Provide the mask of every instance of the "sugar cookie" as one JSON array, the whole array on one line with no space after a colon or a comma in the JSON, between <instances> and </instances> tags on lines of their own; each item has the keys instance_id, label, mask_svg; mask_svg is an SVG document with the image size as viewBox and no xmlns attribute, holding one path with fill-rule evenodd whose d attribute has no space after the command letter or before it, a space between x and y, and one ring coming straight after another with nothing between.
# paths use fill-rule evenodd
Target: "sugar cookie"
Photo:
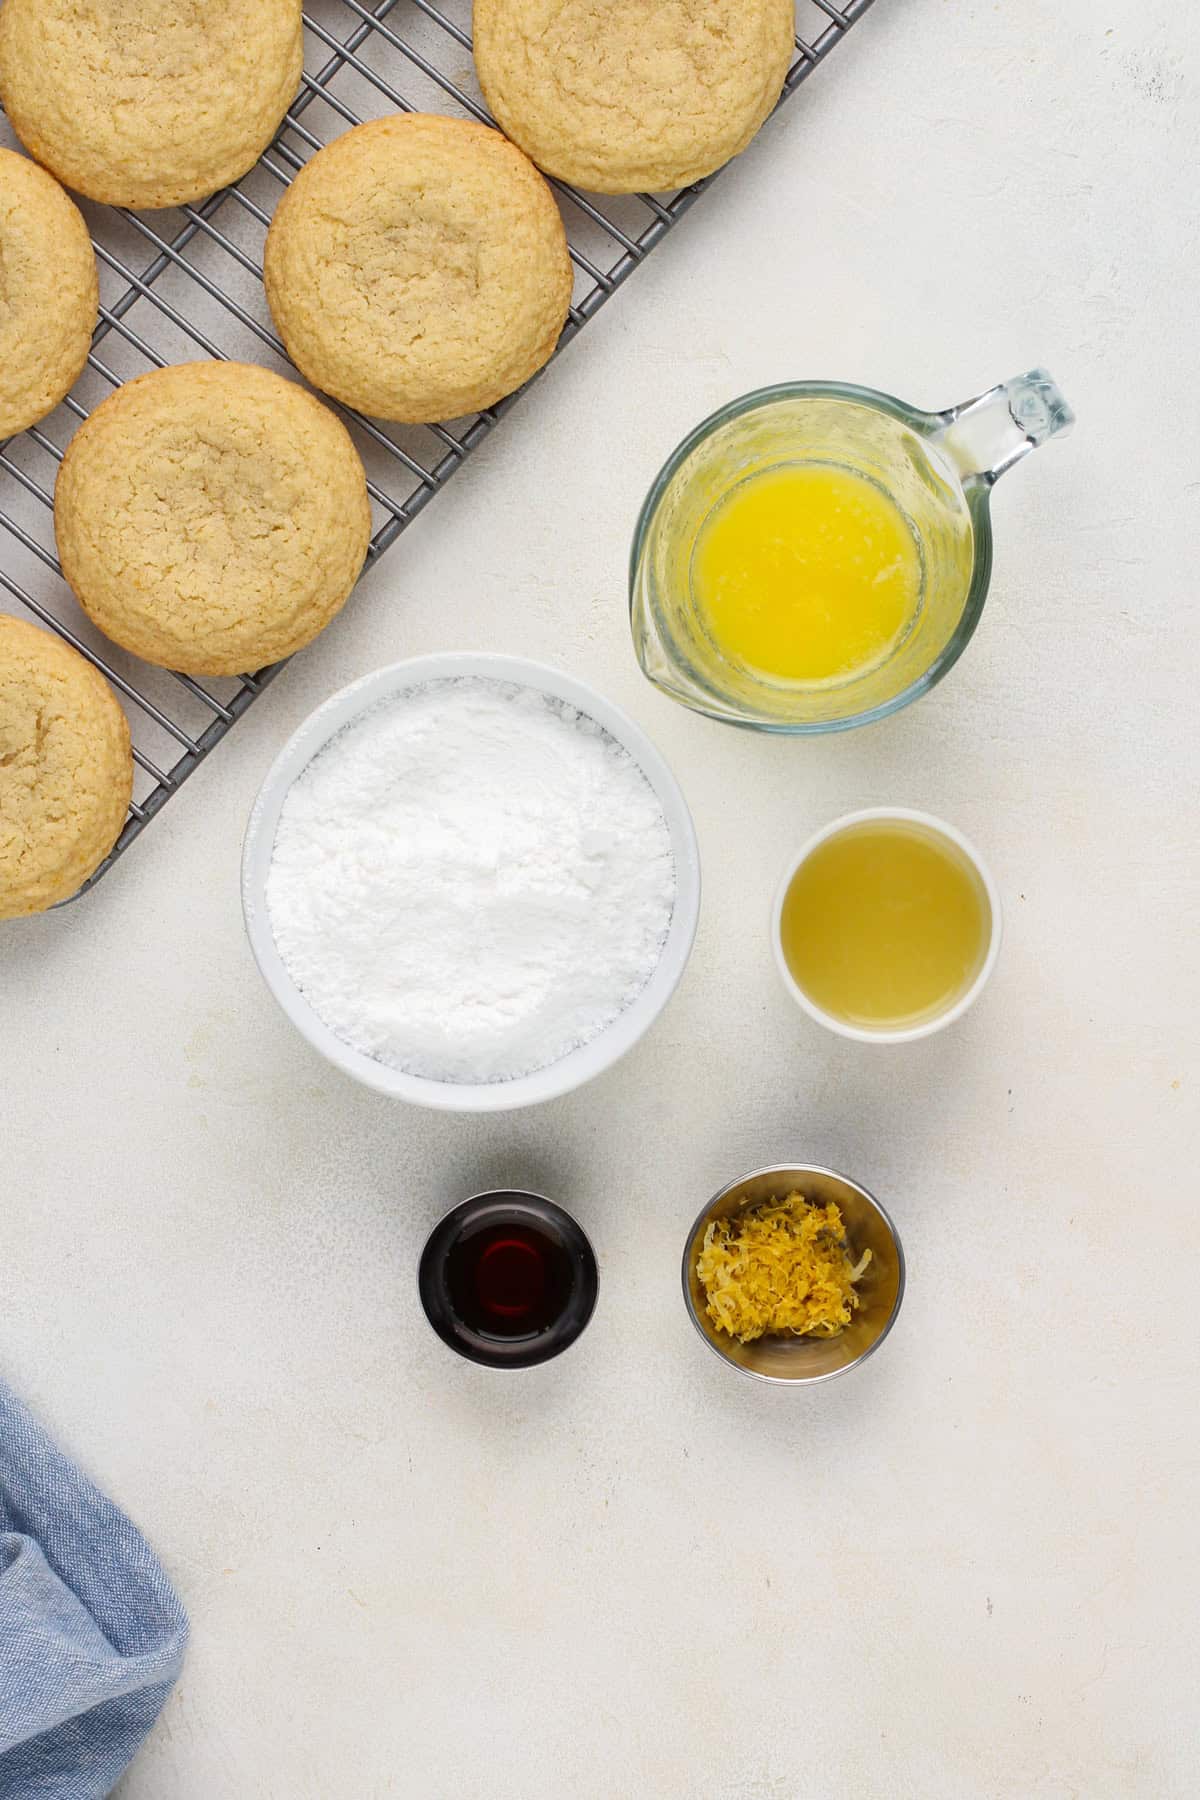
<instances>
[{"instance_id":1,"label":"sugar cookie","mask_svg":"<svg viewBox=\"0 0 1200 1800\"><path fill-rule=\"evenodd\" d=\"M363 413L389 420L423 422L454 418L489 406L530 378L549 358L567 315L573 279L562 220L549 189L525 156L496 132L475 123L429 115L401 115L370 122L339 136L308 163L279 204L268 236L264 271L268 301L290 356L312 384Z\"/></svg>"},{"instance_id":2,"label":"sugar cookie","mask_svg":"<svg viewBox=\"0 0 1200 1800\"><path fill-rule=\"evenodd\" d=\"M35 423L53 411L73 385L85 365L98 315L97 263L83 217L59 184L44 170L24 156L0 148L0 441Z\"/></svg>"},{"instance_id":3,"label":"sugar cookie","mask_svg":"<svg viewBox=\"0 0 1200 1800\"><path fill-rule=\"evenodd\" d=\"M145 660L193 675L248 672L288 656L311 640L340 609L354 584L368 549L371 519L363 466L345 428L329 409L292 382L257 366L211 362L173 366L132 380L113 393L74 434L59 473L55 496L55 530L64 574L86 612L109 637Z\"/></svg>"},{"instance_id":4,"label":"sugar cookie","mask_svg":"<svg viewBox=\"0 0 1200 1800\"><path fill-rule=\"evenodd\" d=\"M0 10L0 99L20 140L64 184L95 200L135 208L159 208L197 201L232 183L250 169L273 138L299 84L303 57L301 0L95 0L6 0Z\"/></svg>"},{"instance_id":5,"label":"sugar cookie","mask_svg":"<svg viewBox=\"0 0 1200 1800\"><path fill-rule=\"evenodd\" d=\"M585 190L614 193L667 190L685 186L714 171L748 145L779 97L794 46L794 0L475 0L473 11L474 54L487 104L505 132L544 170Z\"/></svg>"},{"instance_id":6,"label":"sugar cookie","mask_svg":"<svg viewBox=\"0 0 1200 1800\"><path fill-rule=\"evenodd\" d=\"M124 824L132 790L133 768L127 719L111 688L98 671L62 639L23 620L0 613L0 920L39 912L74 894L109 853Z\"/></svg>"}]
</instances>

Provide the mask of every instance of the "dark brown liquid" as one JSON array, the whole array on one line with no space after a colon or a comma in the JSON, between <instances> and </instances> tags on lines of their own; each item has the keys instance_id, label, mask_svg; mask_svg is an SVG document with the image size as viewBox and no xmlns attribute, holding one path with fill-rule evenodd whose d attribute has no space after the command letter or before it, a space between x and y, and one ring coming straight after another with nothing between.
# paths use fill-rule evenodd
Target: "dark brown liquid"
<instances>
[{"instance_id":1,"label":"dark brown liquid","mask_svg":"<svg viewBox=\"0 0 1200 1800\"><path fill-rule=\"evenodd\" d=\"M546 1361L572 1344L586 1327L596 1301L598 1277L594 1252L584 1233L567 1212L543 1196L517 1191L495 1191L466 1200L446 1215L432 1231L422 1255L419 1272L420 1298L431 1324L445 1342L464 1357L493 1368L525 1368Z\"/></svg>"},{"instance_id":2,"label":"dark brown liquid","mask_svg":"<svg viewBox=\"0 0 1200 1800\"><path fill-rule=\"evenodd\" d=\"M464 1325L484 1337L510 1340L534 1337L548 1330L560 1319L570 1297L573 1275L571 1260L563 1246L530 1224L513 1222L466 1231L450 1249L446 1264L446 1284L453 1309Z\"/></svg>"}]
</instances>

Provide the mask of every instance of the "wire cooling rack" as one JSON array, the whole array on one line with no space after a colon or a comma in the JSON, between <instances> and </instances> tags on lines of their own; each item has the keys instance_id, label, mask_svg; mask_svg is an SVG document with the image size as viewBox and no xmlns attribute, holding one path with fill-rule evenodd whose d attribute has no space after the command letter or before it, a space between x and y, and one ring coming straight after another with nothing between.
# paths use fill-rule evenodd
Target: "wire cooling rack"
<instances>
[{"instance_id":1,"label":"wire cooling rack","mask_svg":"<svg viewBox=\"0 0 1200 1800\"><path fill-rule=\"evenodd\" d=\"M278 196L312 153L353 124L397 110L464 114L491 124L474 76L467 0L311 0L305 11L305 69L300 90L273 145L245 179L197 206L147 214L85 206L100 267L101 315L86 370L69 399L46 421L0 447L0 608L30 615L65 638L102 671L122 695L131 721L136 769L129 818L112 852L88 885L101 878L275 677L282 663L236 679L201 681L141 664L99 635L80 611L62 577L54 551L52 509L55 474L74 427L120 383L151 368L204 356L254 361L285 371L289 366L266 307L260 276L264 238ZM467 419L420 427L385 425L343 411L367 470L374 519L368 563L378 559L511 406L516 396ZM554 182L566 223L576 281L561 351L709 185L703 182L669 196L591 197ZM792 94L873 3L866 0L797 0L796 52L782 97ZM0 142L14 142L0 113Z\"/></svg>"}]
</instances>

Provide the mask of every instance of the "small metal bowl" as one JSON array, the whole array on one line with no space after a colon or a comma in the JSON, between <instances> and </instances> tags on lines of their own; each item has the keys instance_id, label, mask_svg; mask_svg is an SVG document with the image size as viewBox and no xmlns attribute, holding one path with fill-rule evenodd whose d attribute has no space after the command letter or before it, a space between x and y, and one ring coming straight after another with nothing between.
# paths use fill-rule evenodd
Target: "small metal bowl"
<instances>
[{"instance_id":1,"label":"small metal bowl","mask_svg":"<svg viewBox=\"0 0 1200 1800\"><path fill-rule=\"evenodd\" d=\"M822 1167L775 1165L760 1169L725 1186L701 1211L687 1238L682 1261L682 1293L694 1326L716 1355L744 1374L777 1383L812 1383L827 1380L864 1362L886 1338L898 1314L905 1286L905 1263L900 1239L886 1211L868 1191L846 1177ZM846 1329L835 1338L767 1337L743 1344L712 1324L705 1311L705 1295L697 1273L697 1259L710 1221L728 1217L757 1202L798 1190L808 1200L839 1205L855 1259L870 1248L871 1262L856 1286L862 1302Z\"/></svg>"}]
</instances>

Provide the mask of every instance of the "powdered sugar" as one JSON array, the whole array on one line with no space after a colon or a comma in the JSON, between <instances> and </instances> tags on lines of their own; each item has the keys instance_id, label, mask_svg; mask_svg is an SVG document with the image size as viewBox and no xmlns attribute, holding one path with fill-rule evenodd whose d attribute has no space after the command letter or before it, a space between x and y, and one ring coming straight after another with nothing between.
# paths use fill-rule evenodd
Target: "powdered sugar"
<instances>
[{"instance_id":1,"label":"powdered sugar","mask_svg":"<svg viewBox=\"0 0 1200 1800\"><path fill-rule=\"evenodd\" d=\"M283 803L265 890L272 931L290 975L322 1020L347 1043L398 1069L436 1079L472 1082L511 1079L547 1066L602 1032L643 989L657 965L671 920L677 885L669 830L655 791L627 752L589 717L539 691L478 676L425 683L368 709L327 744L296 780Z\"/></svg>"}]
</instances>

